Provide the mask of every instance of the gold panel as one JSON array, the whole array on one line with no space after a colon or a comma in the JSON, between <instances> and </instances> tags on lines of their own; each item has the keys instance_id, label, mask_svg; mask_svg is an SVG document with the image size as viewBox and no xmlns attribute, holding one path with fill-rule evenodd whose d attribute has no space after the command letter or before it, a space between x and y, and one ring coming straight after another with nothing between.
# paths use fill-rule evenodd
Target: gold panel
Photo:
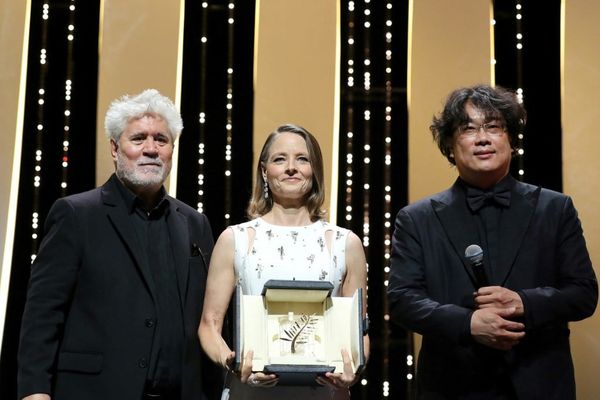
<instances>
[{"instance_id":1,"label":"gold panel","mask_svg":"<svg viewBox=\"0 0 600 400\"><path fill-rule=\"evenodd\" d=\"M265 139L277 126L287 123L300 125L309 130L318 140L323 152L327 207L331 221L335 221L337 190L337 147L339 100L338 66L339 62L339 17L338 0L259 0L256 7L254 93L254 164L255 166Z\"/></svg>"},{"instance_id":2,"label":"gold panel","mask_svg":"<svg viewBox=\"0 0 600 400\"><path fill-rule=\"evenodd\" d=\"M581 219L588 248L597 276L600 276L600 210L598 206L598 198L600 194L600 158L597 153L600 146L600 137L597 129L600 124L598 92L600 92L600 55L597 50L597 39L600 35L600 26L592 16L600 15L600 3L581 0L563 1L562 50L562 114L563 136L562 140L563 158L563 191L572 197ZM584 321L571 324L572 333L571 340L575 367L578 398L585 399L597 398L600 391L600 382L597 378L597 374L600 369L600 344L598 340L600 329L600 315L597 311L593 317Z\"/></svg>"},{"instance_id":3,"label":"gold panel","mask_svg":"<svg viewBox=\"0 0 600 400\"><path fill-rule=\"evenodd\" d=\"M155 88L179 105L183 2L177 2L154 0L113 0L102 1L99 46L98 108L97 117L97 160L96 185L102 185L114 170L109 144L104 134L104 115L111 101L125 94L136 94L147 88ZM177 158L175 153L171 176L176 177L176 162ZM171 187L169 191L173 193L175 187Z\"/></svg>"},{"instance_id":4,"label":"gold panel","mask_svg":"<svg viewBox=\"0 0 600 400\"><path fill-rule=\"evenodd\" d=\"M458 174L440 153L433 141L428 128L433 114L440 111L449 92L458 87L480 83L491 83L492 79L490 64L492 55L491 43L490 14L491 1L457 0L453 1L439 0L419 0L410 2L409 27L408 102L409 106L409 201L412 202L425 196L442 190L450 186Z\"/></svg>"}]
</instances>

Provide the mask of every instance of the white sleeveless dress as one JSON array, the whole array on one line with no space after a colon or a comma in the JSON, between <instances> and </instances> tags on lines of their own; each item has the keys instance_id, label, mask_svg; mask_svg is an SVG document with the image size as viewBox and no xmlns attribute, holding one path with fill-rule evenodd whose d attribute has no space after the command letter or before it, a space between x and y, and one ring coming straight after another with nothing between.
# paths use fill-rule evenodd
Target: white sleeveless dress
<instances>
[{"instance_id":1,"label":"white sleeveless dress","mask_svg":"<svg viewBox=\"0 0 600 400\"><path fill-rule=\"evenodd\" d=\"M345 252L347 238L350 231L323 221L318 221L307 226L282 226L269 224L260 217L251 221L229 227L234 233L235 246L234 265L237 282L241 285L244 294L260 296L265 282L271 279L330 281L334 286L331 296L340 296L342 284L346 273ZM227 383L223 398L232 400L277 399L291 400L298 399L348 399L349 395L340 391L335 392L326 387L304 387L276 386L272 388L257 388L242 384L236 377L228 376ZM252 237L250 230L254 231L253 243L249 242Z\"/></svg>"}]
</instances>

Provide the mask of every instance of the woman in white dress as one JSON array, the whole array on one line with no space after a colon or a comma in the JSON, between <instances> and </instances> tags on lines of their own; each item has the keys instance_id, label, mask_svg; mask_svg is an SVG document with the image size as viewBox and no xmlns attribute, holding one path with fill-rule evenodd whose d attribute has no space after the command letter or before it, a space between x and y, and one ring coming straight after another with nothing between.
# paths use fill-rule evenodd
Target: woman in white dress
<instances>
[{"instance_id":1,"label":"woman in white dress","mask_svg":"<svg viewBox=\"0 0 600 400\"><path fill-rule=\"evenodd\" d=\"M222 327L235 286L241 285L243 294L260 295L265 282L270 279L330 281L334 286L332 296L352 296L359 287L366 294L366 261L361 241L354 233L323 221L324 183L321 150L314 136L300 126L282 125L269 135L263 147L257 167L253 195L248 208L249 222L229 227L218 238L212 254L199 333L202 346L210 358L228 371L227 384L223 397L233 399L349 399L349 388L359 377L354 375L347 349L340 349L344 365L344 373L328 373L315 379L317 385L300 387L278 385L277 375L252 372L252 350L244 355L240 376L228 372L236 356L222 337ZM364 341L365 354L368 355L369 341L365 334Z\"/></svg>"}]
</instances>

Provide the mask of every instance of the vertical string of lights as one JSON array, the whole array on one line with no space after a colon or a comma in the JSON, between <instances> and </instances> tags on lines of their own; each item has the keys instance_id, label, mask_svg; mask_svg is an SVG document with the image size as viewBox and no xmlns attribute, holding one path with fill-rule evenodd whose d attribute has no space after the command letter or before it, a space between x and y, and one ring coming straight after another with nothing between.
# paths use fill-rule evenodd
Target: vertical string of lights
<instances>
[{"instance_id":1,"label":"vertical string of lights","mask_svg":"<svg viewBox=\"0 0 600 400\"><path fill-rule=\"evenodd\" d=\"M345 77L342 95L343 119L341 124L346 134L344 146L346 153L345 164L341 167L345 172L344 199L346 227L353 229L361 236L367 259L369 303L371 309L372 343L377 343L372 348L371 366L361 380L361 388L353 389L353 395L360 395L364 398L394 398L405 395L401 392L411 387L414 372L411 337L395 337L396 331L400 328L390 322L386 290L389 277L393 230L392 195L397 184L398 174L393 173L392 152L396 150L392 137L403 140L402 131L399 136L394 127L399 110L395 104L405 104L398 94L393 81L393 57L398 54L396 49L403 39L393 41L393 33L398 34L393 19L405 12L402 8L394 8L394 0L376 2L372 0L349 0L345 3L343 32L346 36L342 54ZM394 375L398 366L404 365L406 355L406 380L399 381ZM369 269L369 264L385 267Z\"/></svg>"},{"instance_id":2,"label":"vertical string of lights","mask_svg":"<svg viewBox=\"0 0 600 400\"><path fill-rule=\"evenodd\" d=\"M354 47L355 41L354 37L355 19L355 5L354 1L348 1L348 19L347 26L348 30L347 47L347 79L346 84L348 96L346 111L346 160L345 173L346 177L345 192L345 220L348 227L352 219L352 209L353 163L353 135L354 125L353 121L354 111L353 97L354 77L354 60L355 54Z\"/></svg>"},{"instance_id":3,"label":"vertical string of lights","mask_svg":"<svg viewBox=\"0 0 600 400\"><path fill-rule=\"evenodd\" d=\"M65 100L64 112L62 160L61 181L61 196L67 195L67 188L69 157L69 142L70 132L71 110L71 102L73 71L73 49L75 25L75 0L70 0L69 8L67 31L67 48L66 71L64 94L64 102Z\"/></svg>"},{"instance_id":4,"label":"vertical string of lights","mask_svg":"<svg viewBox=\"0 0 600 400\"><path fill-rule=\"evenodd\" d=\"M516 92L519 102L523 103L524 99L523 82L522 52L523 48L522 14L522 7L521 0L516 0L515 8L516 10L515 16L516 20L516 42L517 80L516 84L517 88ZM516 159L518 167L518 179L522 181L525 177L524 164L524 150L523 146L524 142L524 132L520 132L518 138Z\"/></svg>"},{"instance_id":5,"label":"vertical string of lights","mask_svg":"<svg viewBox=\"0 0 600 400\"><path fill-rule=\"evenodd\" d=\"M384 81L385 85L384 104L385 108L384 113L384 194L384 226L383 230L385 267L384 274L385 278L384 285L387 289L390 269L389 262L391 254L392 226L392 207L391 200L392 172L391 168L392 150L392 104L393 94L392 71L392 1L388 0L386 4L385 13L385 44ZM386 359L389 357L390 351L389 323L390 319L387 297L384 292L383 298L384 310L384 320L383 349ZM384 362L382 374L383 384L382 393L384 397L389 397L389 362ZM412 353L407 356L407 362L412 363ZM407 379L412 379L412 376L407 376Z\"/></svg>"},{"instance_id":6,"label":"vertical string of lights","mask_svg":"<svg viewBox=\"0 0 600 400\"><path fill-rule=\"evenodd\" d=\"M371 126L370 122L371 118L371 113L369 99L371 86L370 57L370 29L371 25L370 18L371 11L369 7L370 0L364 0L365 6L363 28L364 26L363 65L363 86L365 101L365 107L363 113L363 152L363 232L363 244L367 258L369 260L370 228L370 185L369 180L370 174ZM367 273L369 268L367 261Z\"/></svg>"},{"instance_id":7,"label":"vertical string of lights","mask_svg":"<svg viewBox=\"0 0 600 400\"><path fill-rule=\"evenodd\" d=\"M204 174L205 170L204 166L205 160L204 156L205 152L206 126L206 81L207 59L207 39L208 2L202 2L201 18L202 20L201 27L202 31L201 36L200 72L199 99L199 124L198 163L198 169L197 182L198 186L197 199L197 210L202 213L204 212Z\"/></svg>"},{"instance_id":8,"label":"vertical string of lights","mask_svg":"<svg viewBox=\"0 0 600 400\"><path fill-rule=\"evenodd\" d=\"M41 44L40 49L39 68L38 97L36 115L36 135L34 155L34 172L33 185L32 220L31 229L32 227L31 262L34 261L38 247L39 229L40 225L39 221L40 197L40 193L42 166L42 154L44 130L44 109L48 68L47 40L48 36L48 23L50 11L49 3L45 2L42 5L40 26Z\"/></svg>"},{"instance_id":9,"label":"vertical string of lights","mask_svg":"<svg viewBox=\"0 0 600 400\"><path fill-rule=\"evenodd\" d=\"M233 121L232 117L233 113L233 82L234 72L233 67L234 59L233 55L234 51L234 26L235 20L234 16L235 4L233 0L228 3L228 42L227 65L227 78L226 101L226 121L225 130L226 134L225 157L225 191L224 218L225 226L230 225L232 201L232 181L231 177L232 169L232 145L233 139L232 135L233 127Z\"/></svg>"},{"instance_id":10,"label":"vertical string of lights","mask_svg":"<svg viewBox=\"0 0 600 400\"><path fill-rule=\"evenodd\" d=\"M363 85L364 97L363 124L362 130L363 134L363 202L362 240L367 261L366 266L368 277L369 265L370 223L370 185L369 181L370 175L370 156L371 124L370 126L371 113L369 99L371 84L370 59L370 30L371 24L370 17L371 13L370 4L370 0L364 0L364 8L363 12L364 16L362 37L363 41ZM368 382L364 379L362 383L364 387ZM368 292L368 281L367 283L367 294Z\"/></svg>"},{"instance_id":11,"label":"vertical string of lights","mask_svg":"<svg viewBox=\"0 0 600 400\"><path fill-rule=\"evenodd\" d=\"M347 5L347 36L346 43L347 59L346 102L345 106L346 116L346 138L345 142L346 152L345 175L345 213L346 227L350 227L353 218L352 214L353 208L352 204L353 200L353 187L354 139L354 105L355 69L355 48L356 6L354 1L350 0ZM368 382L364 376L361 380L361 386L365 389Z\"/></svg>"}]
</instances>

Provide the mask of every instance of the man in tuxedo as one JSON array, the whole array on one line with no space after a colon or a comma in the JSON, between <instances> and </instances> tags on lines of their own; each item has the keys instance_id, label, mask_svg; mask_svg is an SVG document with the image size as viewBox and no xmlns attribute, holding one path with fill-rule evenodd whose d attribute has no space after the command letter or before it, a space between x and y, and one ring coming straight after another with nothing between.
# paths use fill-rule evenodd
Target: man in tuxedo
<instances>
[{"instance_id":1,"label":"man in tuxedo","mask_svg":"<svg viewBox=\"0 0 600 400\"><path fill-rule=\"evenodd\" d=\"M213 247L213 238L208 219L196 210L168 195L163 185L170 171L174 144L183 127L181 118L172 101L151 88L135 96L125 96L111 103L106 115L105 124L116 171L104 185L96 189L57 200L50 210L45 227L45 236L33 264L23 319L18 357L18 399L95 400L185 400L213 398L221 387L220 374L202 352L197 335L201 313L209 258Z\"/></svg>"},{"instance_id":2,"label":"man in tuxedo","mask_svg":"<svg viewBox=\"0 0 600 400\"><path fill-rule=\"evenodd\" d=\"M598 287L576 211L570 198L562 194L516 181L508 172L518 137L525 124L525 111L514 94L501 88L476 86L455 90L448 98L443 111L434 119L430 130L443 155L457 168L459 177L449 189L402 208L396 217L388 292L392 320L424 336L417 366L417 390L419 399L575 399L574 374L570 351L568 322L584 319L594 313L598 296ZM473 243L483 250L483 265L464 252ZM485 274L474 274L473 266L483 268Z\"/></svg>"}]
</instances>

